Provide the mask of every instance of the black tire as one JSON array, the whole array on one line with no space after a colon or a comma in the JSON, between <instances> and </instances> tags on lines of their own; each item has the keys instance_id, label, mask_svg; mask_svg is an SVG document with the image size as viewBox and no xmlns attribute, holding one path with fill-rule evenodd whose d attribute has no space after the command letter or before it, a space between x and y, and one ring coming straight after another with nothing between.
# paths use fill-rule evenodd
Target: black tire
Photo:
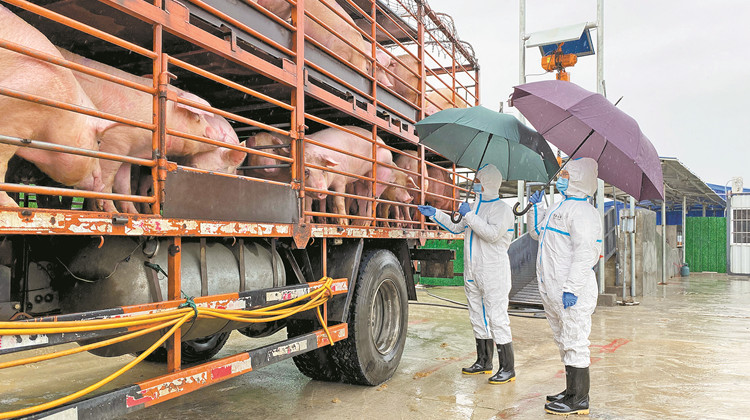
<instances>
[{"instance_id":1,"label":"black tire","mask_svg":"<svg viewBox=\"0 0 750 420\"><path fill-rule=\"evenodd\" d=\"M246 327L236 330L245 336L251 338L261 338L269 336L274 334L284 328L285 324L286 323L282 320L263 323L254 323L250 324Z\"/></svg>"},{"instance_id":2,"label":"black tire","mask_svg":"<svg viewBox=\"0 0 750 420\"><path fill-rule=\"evenodd\" d=\"M202 362L208 360L217 354L225 344L229 337L231 332L222 332L193 340L183 341L181 347L182 363L187 364ZM159 363L167 363L167 351L165 347L159 347L146 358L147 361Z\"/></svg>"},{"instance_id":3,"label":"black tire","mask_svg":"<svg viewBox=\"0 0 750 420\"><path fill-rule=\"evenodd\" d=\"M408 318L408 298L404 275L399 261L393 253L387 250L370 250L363 255L348 318L348 338L331 347L335 361L345 383L376 386L391 378L397 369L405 346Z\"/></svg>"},{"instance_id":4,"label":"black tire","mask_svg":"<svg viewBox=\"0 0 750 420\"><path fill-rule=\"evenodd\" d=\"M294 357L292 358L299 371L304 375L315 380L330 382L341 382L341 374L332 355L331 346L326 346ZM302 320L289 320L287 324L287 335L289 338L308 333L321 328L317 322Z\"/></svg>"}]
</instances>

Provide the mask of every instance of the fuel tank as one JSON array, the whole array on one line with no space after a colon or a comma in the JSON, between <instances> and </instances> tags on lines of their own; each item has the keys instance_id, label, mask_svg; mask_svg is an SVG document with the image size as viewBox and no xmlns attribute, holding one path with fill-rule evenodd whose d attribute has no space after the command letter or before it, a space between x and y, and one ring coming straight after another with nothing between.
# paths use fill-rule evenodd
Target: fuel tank
<instances>
[{"instance_id":1,"label":"fuel tank","mask_svg":"<svg viewBox=\"0 0 750 420\"><path fill-rule=\"evenodd\" d=\"M153 239L118 237L109 237L99 249L96 242L81 249L68 264L69 272L75 280L73 287L61 294L60 303L64 313L81 312L154 302L167 297L167 278L159 269L167 271L168 249L171 241L167 239ZM279 254L263 241L247 241L242 246L238 240L232 245L208 239L205 246L205 259L208 295L240 292L240 252L244 253L245 277L245 290L254 290L284 286L286 282L285 271ZM201 296L201 246L199 238L182 238L181 291L188 296ZM224 320L202 320L186 323L182 328L182 340L186 341L248 325ZM146 349L158 339L159 335L149 334L142 337L92 351L99 356L117 356ZM151 278L156 274L158 287Z\"/></svg>"}]
</instances>

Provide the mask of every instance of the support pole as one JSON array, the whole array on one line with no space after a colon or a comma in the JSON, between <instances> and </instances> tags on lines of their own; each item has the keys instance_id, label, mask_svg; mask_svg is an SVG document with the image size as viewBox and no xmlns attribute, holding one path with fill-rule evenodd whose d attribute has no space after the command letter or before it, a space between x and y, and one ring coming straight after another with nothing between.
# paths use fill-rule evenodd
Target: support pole
<instances>
[{"instance_id":1,"label":"support pole","mask_svg":"<svg viewBox=\"0 0 750 420\"><path fill-rule=\"evenodd\" d=\"M555 185L550 185L549 188L549 203L551 207L555 202Z\"/></svg>"},{"instance_id":2,"label":"support pole","mask_svg":"<svg viewBox=\"0 0 750 420\"><path fill-rule=\"evenodd\" d=\"M597 50L596 54L597 58L597 93L601 94L606 97L606 93L604 85L604 11L604 0L597 0Z\"/></svg>"},{"instance_id":3,"label":"support pole","mask_svg":"<svg viewBox=\"0 0 750 420\"><path fill-rule=\"evenodd\" d=\"M682 264L684 265L686 262L686 252L685 254L686 246L686 219L687 217L686 196L683 196L682 207Z\"/></svg>"},{"instance_id":4,"label":"support pole","mask_svg":"<svg viewBox=\"0 0 750 420\"><path fill-rule=\"evenodd\" d=\"M526 24L526 0L519 0L519 84L523 84L526 83L525 68L525 62L526 56L525 52Z\"/></svg>"},{"instance_id":5,"label":"support pole","mask_svg":"<svg viewBox=\"0 0 750 420\"><path fill-rule=\"evenodd\" d=\"M526 0L519 0L519 84L526 84L525 67L526 56L525 51L526 29ZM518 117L521 122L525 124L526 120L522 114L519 114Z\"/></svg>"},{"instance_id":6,"label":"support pole","mask_svg":"<svg viewBox=\"0 0 750 420\"><path fill-rule=\"evenodd\" d=\"M181 237L178 236L173 238L172 244L168 247L168 300L177 300L181 299ZM166 341L167 355L167 367L169 372L175 372L181 370L181 329L177 329L172 336Z\"/></svg>"},{"instance_id":7,"label":"support pole","mask_svg":"<svg viewBox=\"0 0 750 420\"><path fill-rule=\"evenodd\" d=\"M667 276L666 270L667 266L666 237L666 207L665 200L663 200L661 206L662 242L662 284L666 284Z\"/></svg>"},{"instance_id":8,"label":"support pole","mask_svg":"<svg viewBox=\"0 0 750 420\"><path fill-rule=\"evenodd\" d=\"M524 200L525 194L524 190L525 188L525 183L521 180L517 180L517 189L518 203L520 203L520 208L524 208L526 204ZM524 216L516 216L516 223L518 227L517 232L517 237L520 237L524 232L523 224L524 222Z\"/></svg>"},{"instance_id":9,"label":"support pole","mask_svg":"<svg viewBox=\"0 0 750 420\"><path fill-rule=\"evenodd\" d=\"M605 243L605 233L604 204L604 181L598 178L597 183L597 189L596 202L601 222L602 230L600 236L602 247L602 257L599 258L598 263L599 294L603 294L605 290L605 262L603 256L605 253L604 247Z\"/></svg>"},{"instance_id":10,"label":"support pole","mask_svg":"<svg viewBox=\"0 0 750 420\"><path fill-rule=\"evenodd\" d=\"M635 286L636 276L636 271L635 273L636 265L635 232L636 220L635 201L632 195L629 199L631 219L632 223L632 230L630 234L631 261L631 297L634 297L636 288Z\"/></svg>"}]
</instances>

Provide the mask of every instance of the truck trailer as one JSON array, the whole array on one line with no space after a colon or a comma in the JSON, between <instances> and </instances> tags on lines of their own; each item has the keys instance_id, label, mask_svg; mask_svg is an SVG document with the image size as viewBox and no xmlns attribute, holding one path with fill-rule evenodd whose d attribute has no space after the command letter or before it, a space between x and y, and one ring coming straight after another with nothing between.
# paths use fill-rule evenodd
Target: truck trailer
<instances>
[{"instance_id":1,"label":"truck trailer","mask_svg":"<svg viewBox=\"0 0 750 420\"><path fill-rule=\"evenodd\" d=\"M0 369L84 350L103 357L135 355L117 375L144 359L165 364L164 375L97 395L110 376L75 394L33 407L15 406L0 417L112 419L289 358L310 379L374 386L389 380L399 365L406 339L409 300L416 300L415 272L432 269L452 275L451 251L420 249L427 239L460 239L434 225L415 210L420 203L451 210L466 196L472 173L419 144L414 124L436 110L479 104L479 67L471 46L459 39L449 16L435 11L423 0L1 0L0 64L0 162L7 167L0 194L0 356L73 342L80 346L43 355L0 362ZM287 339L220 359L214 358L235 329L252 341L287 328Z\"/></svg>"}]
</instances>

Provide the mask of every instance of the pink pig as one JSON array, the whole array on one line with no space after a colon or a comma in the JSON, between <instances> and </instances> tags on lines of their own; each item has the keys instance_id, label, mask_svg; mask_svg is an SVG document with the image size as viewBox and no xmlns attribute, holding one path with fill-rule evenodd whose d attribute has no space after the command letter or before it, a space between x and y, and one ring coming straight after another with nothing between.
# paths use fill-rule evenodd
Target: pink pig
<instances>
[{"instance_id":1,"label":"pink pig","mask_svg":"<svg viewBox=\"0 0 750 420\"><path fill-rule=\"evenodd\" d=\"M253 148L260 147L259 150L267 153L276 154L280 156L289 157L291 153L290 147L267 148L262 148L262 146L275 146L290 145L291 141L291 137L269 132L261 132L247 140L247 146ZM291 182L291 169L279 167L268 167L266 168L256 168L247 170L246 175L254 177L272 180L280 182ZM248 166L253 166L257 167L264 166L271 166L283 164L284 162L267 157L253 154L249 154L248 161Z\"/></svg>"},{"instance_id":2,"label":"pink pig","mask_svg":"<svg viewBox=\"0 0 750 420\"><path fill-rule=\"evenodd\" d=\"M387 186L383 192L380 198L390 201L408 204L412 202L414 198L411 191L403 187L419 188L413 177L402 171L398 170L393 170L393 183L401 186L401 187ZM411 220L408 207L404 206L393 205L390 203L380 203L378 209L381 217L390 218L391 209L393 212L393 219L400 220ZM389 227L391 223L385 222L385 226Z\"/></svg>"},{"instance_id":3,"label":"pink pig","mask_svg":"<svg viewBox=\"0 0 750 420\"><path fill-rule=\"evenodd\" d=\"M334 0L305 0L305 6L306 12L325 24L344 39L348 41L369 56L371 52L372 44L365 40L357 29L357 25L344 9ZM305 34L360 70L371 75L371 60L350 45L308 16L306 16L305 27ZM257 0L258 4L284 20L290 20L292 11L291 4L285 0ZM390 57L385 53L378 50L375 57L382 67L387 67L390 62ZM384 86L393 87L385 71L380 70L376 79Z\"/></svg>"},{"instance_id":4,"label":"pink pig","mask_svg":"<svg viewBox=\"0 0 750 420\"><path fill-rule=\"evenodd\" d=\"M388 67L390 71L402 80L399 80L389 74L394 90L408 101L416 105L419 97L419 78L421 73L418 60L409 53L397 56L398 61L394 59L390 60Z\"/></svg>"},{"instance_id":5,"label":"pink pig","mask_svg":"<svg viewBox=\"0 0 750 420\"><path fill-rule=\"evenodd\" d=\"M150 123L152 118L152 98L150 94L79 72L74 72L76 78L98 108L102 111L130 119ZM236 134L227 120L210 112L168 100L166 122L169 129L234 145L241 145ZM245 152L224 148L175 136L168 135L166 141L166 155L172 157L182 157L187 165L216 172L233 173L245 158ZM117 124L104 134L100 147L101 151L142 158L152 158L152 131L124 124ZM130 166L117 161L102 160L101 164L104 192L130 193ZM60 48L60 52L67 60L146 86L152 86L152 79L133 75L102 63L82 57ZM169 89L179 97L208 106L208 102L197 96L170 85ZM106 211L116 212L117 208L107 199L96 204ZM131 202L121 204L122 211L132 213L137 212Z\"/></svg>"},{"instance_id":6,"label":"pink pig","mask_svg":"<svg viewBox=\"0 0 750 420\"><path fill-rule=\"evenodd\" d=\"M466 108L470 106L465 99L456 94L455 99L455 107L452 102L453 97L453 93L451 89L446 88L442 88L427 94L424 111L426 116L431 115L441 110L452 108Z\"/></svg>"},{"instance_id":7,"label":"pink pig","mask_svg":"<svg viewBox=\"0 0 750 420\"><path fill-rule=\"evenodd\" d=\"M97 151L99 135L109 126L107 121L82 114L0 95L0 134L20 138L43 141ZM81 87L70 70L4 49L0 49L0 85L5 88L95 110L93 104ZM100 191L104 189L98 159L63 153L57 153L31 148L1 144L0 149L0 179L4 179L9 159L15 154L31 162L53 179L60 183L82 189ZM44 35L4 7L0 5L0 38L60 58L58 51ZM0 191L0 206L18 206L6 193Z\"/></svg>"},{"instance_id":8,"label":"pink pig","mask_svg":"<svg viewBox=\"0 0 750 420\"><path fill-rule=\"evenodd\" d=\"M413 150L404 151L404 154L397 154L393 162L399 167L412 172L420 173L418 157L418 152ZM395 207L394 214L395 219L413 220L412 213L413 209L405 206L400 207ZM408 193L410 197L410 201L398 200L394 200L406 203L419 203L420 195L419 191L413 191L404 189L400 189L400 191ZM408 186L412 186L415 188L419 188L419 187L414 180L420 177L413 175L409 175ZM428 180L424 178L422 190L427 190ZM386 193L384 193L384 198L387 198ZM404 175L409 174L403 171Z\"/></svg>"},{"instance_id":9,"label":"pink pig","mask_svg":"<svg viewBox=\"0 0 750 420\"><path fill-rule=\"evenodd\" d=\"M313 144L307 143L305 147L305 165L311 164L357 175L365 176L372 172L372 164L344 153L338 152ZM328 146L367 158L372 158L372 143L358 136L332 128L328 128L306 136L311 139ZM358 179L336 173L307 166L305 170L305 183L306 187L325 191L329 190L344 194L348 184L352 184ZM392 169L384 166L377 166L376 179L380 181L392 182L393 178ZM391 152L384 148L378 147L376 154L377 162L393 165ZM338 214L346 215L345 197L335 196L333 200L334 207L333 211ZM306 210L311 211L312 199L325 200L327 194L318 192L309 192L306 202ZM345 128L367 138L372 136L371 131L356 126L345 126ZM378 183L375 193L376 198L381 195L386 186ZM366 206L360 203L360 215L367 214ZM341 224L348 224L348 220L341 218ZM382 139L378 138L377 143L384 144Z\"/></svg>"}]
</instances>

